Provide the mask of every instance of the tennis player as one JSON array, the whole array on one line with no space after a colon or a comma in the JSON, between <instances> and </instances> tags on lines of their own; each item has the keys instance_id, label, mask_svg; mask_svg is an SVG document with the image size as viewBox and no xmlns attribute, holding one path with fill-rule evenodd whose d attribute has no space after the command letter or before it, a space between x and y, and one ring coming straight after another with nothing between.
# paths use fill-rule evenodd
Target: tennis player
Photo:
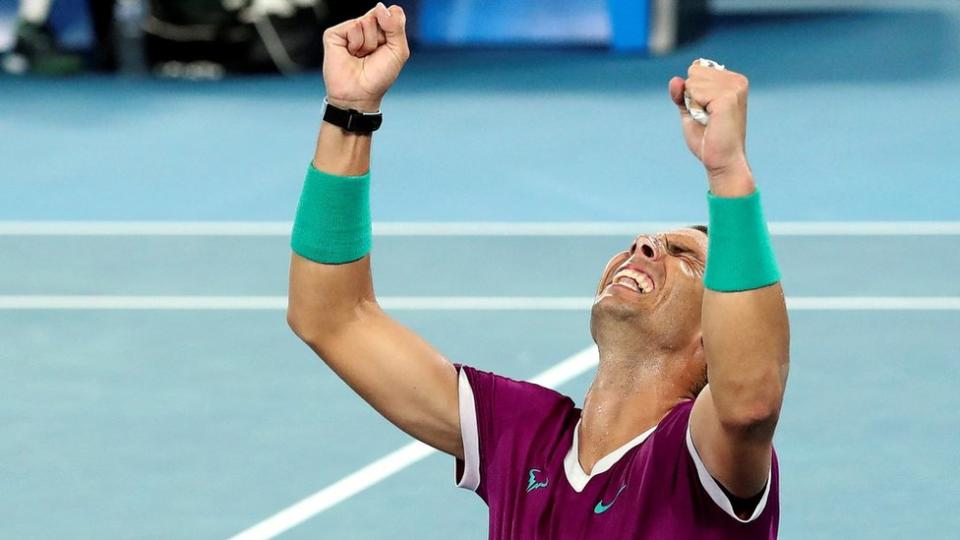
<instances>
[{"instance_id":1,"label":"tennis player","mask_svg":"<svg viewBox=\"0 0 960 540\"><path fill-rule=\"evenodd\" d=\"M695 65L669 82L669 93L678 110L686 144L706 168L710 229L695 227L639 236L603 268L592 311L590 332L599 349L599 368L580 410L569 397L539 386L451 363L422 339L386 315L376 302L370 268L369 162L372 132L380 126L380 102L409 57L403 10L379 5L366 15L326 31L324 71L328 105L293 230L288 319L292 328L343 380L384 417L414 437L456 458L457 486L475 491L488 505L490 539L769 539L777 536L779 507L777 463L772 444L788 372L788 321L777 268L745 149L748 80L740 74ZM684 104L684 91L710 114L707 127L693 120Z\"/></svg>"}]
</instances>

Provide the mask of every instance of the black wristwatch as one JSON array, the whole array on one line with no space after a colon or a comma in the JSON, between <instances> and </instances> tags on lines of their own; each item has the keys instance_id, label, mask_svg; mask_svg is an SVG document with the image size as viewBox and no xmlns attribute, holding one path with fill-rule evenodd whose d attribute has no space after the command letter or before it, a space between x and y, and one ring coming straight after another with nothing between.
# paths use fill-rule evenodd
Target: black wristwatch
<instances>
[{"instance_id":1,"label":"black wristwatch","mask_svg":"<svg viewBox=\"0 0 960 540\"><path fill-rule=\"evenodd\" d=\"M367 113L352 109L343 109L329 103L325 100L326 107L323 120L339 127L351 133L371 133L379 129L382 123L382 113L378 111L374 113Z\"/></svg>"}]
</instances>

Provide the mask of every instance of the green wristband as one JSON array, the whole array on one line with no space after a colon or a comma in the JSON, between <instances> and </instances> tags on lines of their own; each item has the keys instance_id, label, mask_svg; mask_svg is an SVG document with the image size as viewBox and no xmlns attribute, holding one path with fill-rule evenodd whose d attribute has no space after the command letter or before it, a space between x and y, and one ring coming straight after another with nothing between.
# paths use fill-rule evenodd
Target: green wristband
<instances>
[{"instance_id":1,"label":"green wristband","mask_svg":"<svg viewBox=\"0 0 960 540\"><path fill-rule=\"evenodd\" d=\"M730 292L750 290L767 286L780 281L780 274L763 214L759 191L746 196L735 198L721 198L708 192L709 215L709 244L704 284L707 289L723 292Z\"/></svg>"},{"instance_id":2,"label":"green wristband","mask_svg":"<svg viewBox=\"0 0 960 540\"><path fill-rule=\"evenodd\" d=\"M294 252L305 258L324 264L340 264L355 261L364 257L371 250L372 236L372 225L369 204L370 175L341 177L321 172L311 165L306 176L293 227L291 245Z\"/></svg>"}]
</instances>

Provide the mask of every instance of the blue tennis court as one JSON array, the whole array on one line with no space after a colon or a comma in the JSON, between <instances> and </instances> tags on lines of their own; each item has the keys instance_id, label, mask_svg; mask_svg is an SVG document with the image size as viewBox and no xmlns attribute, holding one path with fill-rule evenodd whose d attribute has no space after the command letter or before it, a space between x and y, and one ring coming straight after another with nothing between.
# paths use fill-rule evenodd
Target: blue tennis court
<instances>
[{"instance_id":1,"label":"blue tennis court","mask_svg":"<svg viewBox=\"0 0 960 540\"><path fill-rule=\"evenodd\" d=\"M452 360L519 378L534 378L589 347L588 304L604 262L644 227L706 220L702 170L683 145L665 82L697 56L717 58L752 78L749 154L764 195L790 303L793 341L790 383L776 440L782 471L782 538L949 538L960 525L956 458L960 449L956 329L960 327L960 187L955 160L958 111L952 104L960 81L960 8L721 17L706 39L655 60L571 50L417 52L383 107L387 122L375 138L373 213L378 226L373 258L377 291L392 314L421 334ZM288 330L284 316L290 221L322 111L321 77L235 79L208 84L88 76L62 81L0 77L0 329L0 426L0 538L231 538L403 447L411 441L362 402ZM453 487L453 459L433 453L380 476L354 494L327 490L329 504L283 532L282 538L487 538L486 508L475 495ZM566 370L558 389L580 399L593 372Z\"/></svg>"}]
</instances>

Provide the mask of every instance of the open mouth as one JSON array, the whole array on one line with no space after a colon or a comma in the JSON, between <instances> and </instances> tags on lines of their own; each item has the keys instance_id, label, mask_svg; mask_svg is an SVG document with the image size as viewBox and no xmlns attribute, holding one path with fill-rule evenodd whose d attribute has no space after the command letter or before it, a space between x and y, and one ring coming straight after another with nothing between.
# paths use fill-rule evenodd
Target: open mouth
<instances>
[{"instance_id":1,"label":"open mouth","mask_svg":"<svg viewBox=\"0 0 960 540\"><path fill-rule=\"evenodd\" d=\"M655 288L655 284L651 277L644 272L631 268L624 268L617 272L613 277L611 283L622 286L640 294L646 294L652 292Z\"/></svg>"}]
</instances>

